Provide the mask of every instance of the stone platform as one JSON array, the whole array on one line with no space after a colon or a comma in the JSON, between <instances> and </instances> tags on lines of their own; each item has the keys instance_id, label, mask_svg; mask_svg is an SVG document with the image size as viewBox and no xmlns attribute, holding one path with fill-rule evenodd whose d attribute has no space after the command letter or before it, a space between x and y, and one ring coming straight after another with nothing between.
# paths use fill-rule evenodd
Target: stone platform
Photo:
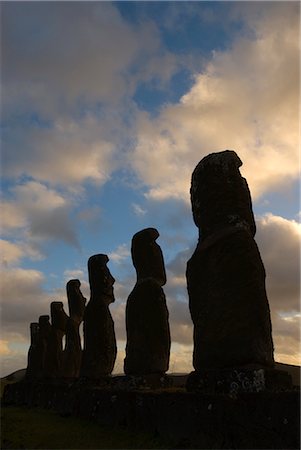
<instances>
[{"instance_id":1,"label":"stone platform","mask_svg":"<svg viewBox=\"0 0 301 450\"><path fill-rule=\"evenodd\" d=\"M115 427L123 427L135 431L143 431L158 435L171 441L174 448L190 448L291 449L300 448L300 394L298 389L271 391L236 393L237 395L217 393L213 394L187 392L183 387L174 387L177 383L174 379L174 386L153 389L138 383L129 390L121 387L127 377L115 377L113 383L103 380L97 383L66 381L32 382L24 381L6 386L3 400L5 405L22 405L30 408L39 407L53 410L66 417L71 416L94 420L100 424ZM186 380L182 377L180 385Z\"/></svg>"},{"instance_id":2,"label":"stone platform","mask_svg":"<svg viewBox=\"0 0 301 450\"><path fill-rule=\"evenodd\" d=\"M282 370L261 368L237 368L213 370L205 370L198 372L192 372L188 377L186 383L186 389L191 392L214 393L220 393L227 394L234 396L240 393L249 393L253 392L289 390L293 388L292 377L288 372Z\"/></svg>"}]
</instances>

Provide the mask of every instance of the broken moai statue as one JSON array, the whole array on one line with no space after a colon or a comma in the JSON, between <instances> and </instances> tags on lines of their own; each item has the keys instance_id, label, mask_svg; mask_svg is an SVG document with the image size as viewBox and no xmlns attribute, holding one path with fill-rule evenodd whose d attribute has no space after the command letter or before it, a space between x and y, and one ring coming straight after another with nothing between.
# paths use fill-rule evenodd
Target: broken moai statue
<instances>
[{"instance_id":1,"label":"broken moai statue","mask_svg":"<svg viewBox=\"0 0 301 450\"><path fill-rule=\"evenodd\" d=\"M50 307L51 315L51 327L49 335L47 342L47 346L45 360L44 371L45 377L50 378L58 378L62 376L63 348L63 338L66 332L68 317L63 308L63 302L56 301L51 303Z\"/></svg>"},{"instance_id":2,"label":"broken moai statue","mask_svg":"<svg viewBox=\"0 0 301 450\"><path fill-rule=\"evenodd\" d=\"M28 353L28 361L26 373L26 377L31 379L36 378L37 378L39 370L40 364L40 357L38 349L39 329L39 323L35 322L34 322L30 324L30 334L31 340L30 347Z\"/></svg>"},{"instance_id":3,"label":"broken moai statue","mask_svg":"<svg viewBox=\"0 0 301 450\"><path fill-rule=\"evenodd\" d=\"M147 228L133 235L131 252L134 266L137 273L137 281L135 286L128 298L126 308L126 330L127 334L126 355L124 362L124 370L127 375L139 375L156 374L163 375L169 368L170 342L169 316L164 292L162 287L166 282L166 276L162 251L156 240L159 236L158 230L151 228Z\"/></svg>"},{"instance_id":4,"label":"broken moai statue","mask_svg":"<svg viewBox=\"0 0 301 450\"><path fill-rule=\"evenodd\" d=\"M62 376L68 378L77 378L79 375L81 363L82 353L81 341L79 329L80 325L83 319L86 301L85 297L82 294L80 288L81 284L78 279L68 281L66 287L69 310L69 316L66 327L66 342L65 349L63 353L63 361Z\"/></svg>"},{"instance_id":5,"label":"broken moai statue","mask_svg":"<svg viewBox=\"0 0 301 450\"><path fill-rule=\"evenodd\" d=\"M115 301L113 290L113 285L115 281L107 266L109 259L107 255L99 254L90 257L88 263L89 280L91 293L90 299L85 309L83 329L84 333L84 347L80 375L81 377L92 380L96 380L111 374L113 370L116 358L117 352L114 324L109 308L109 304Z\"/></svg>"},{"instance_id":6,"label":"broken moai statue","mask_svg":"<svg viewBox=\"0 0 301 450\"><path fill-rule=\"evenodd\" d=\"M189 298L189 306L194 328L194 342L193 363L196 373L208 370L215 370L241 367L258 368L272 368L274 364L270 314L265 285L265 270L254 237L256 230L249 189L246 181L241 175L239 169L242 163L235 151L228 150L211 154L202 159L192 174L191 193L192 210L194 221L199 230L199 240L195 251L188 263L186 273Z\"/></svg>"}]
</instances>

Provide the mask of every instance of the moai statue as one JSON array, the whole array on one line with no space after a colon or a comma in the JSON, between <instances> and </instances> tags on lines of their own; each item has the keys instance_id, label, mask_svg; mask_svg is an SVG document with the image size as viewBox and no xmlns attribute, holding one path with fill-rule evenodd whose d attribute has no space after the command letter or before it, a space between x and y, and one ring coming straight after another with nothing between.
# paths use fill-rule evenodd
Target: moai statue
<instances>
[{"instance_id":1,"label":"moai statue","mask_svg":"<svg viewBox=\"0 0 301 450\"><path fill-rule=\"evenodd\" d=\"M50 306L51 316L51 328L47 344L47 348L45 360L45 376L49 378L58 378L62 376L63 347L63 338L66 332L68 317L63 308L63 303L58 301L53 301Z\"/></svg>"},{"instance_id":2,"label":"moai statue","mask_svg":"<svg viewBox=\"0 0 301 450\"><path fill-rule=\"evenodd\" d=\"M51 325L49 321L50 318L49 315L43 315L39 317L38 327L39 326L38 332L37 343L37 359L39 362L37 373L37 378L42 378L46 375L45 372L45 364L47 351L47 347L49 339L51 332Z\"/></svg>"},{"instance_id":3,"label":"moai statue","mask_svg":"<svg viewBox=\"0 0 301 450\"><path fill-rule=\"evenodd\" d=\"M162 251L156 240L159 236L158 230L152 228L148 228L136 233L133 237L131 250L133 262L137 275L137 281L135 286L128 298L126 308L126 330L127 334L126 355L124 362L124 372L128 375L164 374L168 369L169 365L170 347L171 343L168 316L169 318L165 295L162 287L166 282L166 276Z\"/></svg>"},{"instance_id":4,"label":"moai statue","mask_svg":"<svg viewBox=\"0 0 301 450\"><path fill-rule=\"evenodd\" d=\"M66 287L69 310L69 316L66 327L66 344L63 356L63 369L62 371L63 377L70 378L76 378L79 376L82 354L81 340L80 337L79 328L83 318L85 308L86 300L82 294L80 288L81 284L78 279L68 281Z\"/></svg>"},{"instance_id":5,"label":"moai statue","mask_svg":"<svg viewBox=\"0 0 301 450\"><path fill-rule=\"evenodd\" d=\"M249 189L246 181L241 175L239 169L242 163L235 151L228 150L211 154L202 159L192 174L191 193L192 210L194 221L199 230L199 240L195 251L188 263L186 272L189 298L189 306L194 328L194 342L193 363L196 373L205 369L246 368L272 368L274 364L270 314L265 285L265 270L254 237L256 230Z\"/></svg>"},{"instance_id":6,"label":"moai statue","mask_svg":"<svg viewBox=\"0 0 301 450\"><path fill-rule=\"evenodd\" d=\"M89 257L88 264L89 279L91 294L90 299L85 309L83 329L84 333L84 345L80 375L81 377L92 380L96 380L111 374L113 370L116 358L117 352L114 324L109 308L109 304L115 301L113 290L113 285L115 281L107 266L109 259L107 255L100 254Z\"/></svg>"},{"instance_id":7,"label":"moai statue","mask_svg":"<svg viewBox=\"0 0 301 450\"><path fill-rule=\"evenodd\" d=\"M36 378L37 378L40 364L38 348L39 328L39 324L36 322L34 322L30 324L30 332L31 340L30 347L28 353L28 363L26 373L26 377L31 379Z\"/></svg>"}]
</instances>

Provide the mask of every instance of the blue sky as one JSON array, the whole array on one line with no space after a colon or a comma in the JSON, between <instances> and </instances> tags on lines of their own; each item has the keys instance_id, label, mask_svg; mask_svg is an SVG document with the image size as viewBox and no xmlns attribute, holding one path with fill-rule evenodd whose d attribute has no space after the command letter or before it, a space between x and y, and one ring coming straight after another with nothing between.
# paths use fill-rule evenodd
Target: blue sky
<instances>
[{"instance_id":1,"label":"blue sky","mask_svg":"<svg viewBox=\"0 0 301 450\"><path fill-rule=\"evenodd\" d=\"M257 240L267 271L267 286L272 316L276 360L295 364L300 364L299 331L299 249L300 241L299 160L299 3L295 2L126 2L2 2L1 138L2 216L1 258L2 262L2 332L1 337L2 375L25 366L29 340L29 323L49 312L49 303L54 300L63 300L67 312L65 285L70 278L80 278L84 295L89 298L86 267L88 257L96 253L107 253L110 258L109 267L115 279L115 303L111 306L118 342L117 372L122 371L125 343L124 311L126 300L135 283L135 275L130 256L130 245L133 234L146 227L156 227L160 234L158 241L164 254L168 280L165 290L169 310L173 344L170 371L191 371L192 331L185 281L185 266L196 245L197 230L192 220L189 193L191 173L201 158L214 151L234 149L243 161L242 173L249 183L257 222Z\"/></svg>"}]
</instances>

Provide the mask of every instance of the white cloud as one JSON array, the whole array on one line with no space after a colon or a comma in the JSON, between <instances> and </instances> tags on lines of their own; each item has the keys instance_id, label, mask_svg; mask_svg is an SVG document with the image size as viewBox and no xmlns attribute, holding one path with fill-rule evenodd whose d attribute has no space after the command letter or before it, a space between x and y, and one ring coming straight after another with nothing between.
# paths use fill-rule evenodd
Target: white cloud
<instances>
[{"instance_id":1,"label":"white cloud","mask_svg":"<svg viewBox=\"0 0 301 450\"><path fill-rule=\"evenodd\" d=\"M3 78L9 84L8 100L15 91L19 97L22 91L31 96L31 102L37 99L39 108L50 108L57 98L48 92L62 94L61 108L81 95L81 100L98 101L117 101L124 95L128 87L125 71L130 68L136 59L144 55L150 57L159 47L159 35L153 24L144 21L143 25L131 25L123 19L115 6L109 3L77 3L73 5L60 3L56 5L41 4L37 5L6 5L3 12ZM33 26L40 39L32 32ZM21 80L24 84L17 88Z\"/></svg>"},{"instance_id":2,"label":"white cloud","mask_svg":"<svg viewBox=\"0 0 301 450\"><path fill-rule=\"evenodd\" d=\"M257 218L257 233L255 237L259 247L266 270L267 276L267 290L272 309L279 311L299 311L300 307L299 301L300 297L300 255L301 233L301 225L293 220L288 220L282 217L267 214Z\"/></svg>"},{"instance_id":3,"label":"white cloud","mask_svg":"<svg viewBox=\"0 0 301 450\"><path fill-rule=\"evenodd\" d=\"M143 208L138 204L134 203L132 203L132 208L134 212L135 215L139 217L141 217L145 216L146 213L147 215L147 210Z\"/></svg>"},{"instance_id":4,"label":"white cloud","mask_svg":"<svg viewBox=\"0 0 301 450\"><path fill-rule=\"evenodd\" d=\"M223 52L215 52L202 73L196 74L194 84L178 104L166 106L158 117L152 119L145 114L141 114L138 120L138 135L136 148L131 156L132 165L140 177L149 187L148 196L160 200L172 197L188 200L191 172L200 159L211 152L227 149L235 149L244 163L242 171L250 186L252 196L256 198L265 192L278 188L298 177L298 165L299 63L299 11L297 3L283 4L271 3L262 10L257 20L248 24L255 36L247 38L239 36L231 48Z\"/></svg>"},{"instance_id":5,"label":"white cloud","mask_svg":"<svg viewBox=\"0 0 301 450\"><path fill-rule=\"evenodd\" d=\"M129 248L127 244L121 244L112 252L108 254L109 259L118 264L129 258L130 254L130 252Z\"/></svg>"},{"instance_id":6,"label":"white cloud","mask_svg":"<svg viewBox=\"0 0 301 450\"><path fill-rule=\"evenodd\" d=\"M65 280L67 281L71 279L77 279L81 280L84 276L85 275L83 270L81 269L73 269L69 270L65 270L64 273Z\"/></svg>"},{"instance_id":7,"label":"white cloud","mask_svg":"<svg viewBox=\"0 0 301 450\"><path fill-rule=\"evenodd\" d=\"M20 259L23 255L24 254L21 248L17 245L11 242L1 239L0 242L0 248L1 262L3 265L7 265L19 261Z\"/></svg>"},{"instance_id":8,"label":"white cloud","mask_svg":"<svg viewBox=\"0 0 301 450\"><path fill-rule=\"evenodd\" d=\"M6 333L16 333L22 336L27 336L30 322L37 321L39 315L48 314L51 300L48 294L44 291L43 286L45 279L44 275L40 271L34 270L29 270L18 268L11 268L2 270L1 279L1 311L2 333L4 340Z\"/></svg>"},{"instance_id":9,"label":"white cloud","mask_svg":"<svg viewBox=\"0 0 301 450\"><path fill-rule=\"evenodd\" d=\"M3 174L18 177L25 174L38 180L61 184L77 190L83 181L91 181L101 186L110 179L112 171L124 165L124 159L121 154L130 138L126 123L132 123L136 108L130 98L139 83L156 78L164 82L170 78L176 69L175 57L160 48L160 35L155 25L147 20L135 25L124 20L116 7L108 2L78 3L74 5L59 3L55 5L39 4L7 4L3 9L2 58L3 114L7 121L3 149Z\"/></svg>"},{"instance_id":10,"label":"white cloud","mask_svg":"<svg viewBox=\"0 0 301 450\"><path fill-rule=\"evenodd\" d=\"M61 240L78 248L78 242L73 225L69 216L71 209L72 200L66 198L54 190L41 183L34 181L30 181L25 183L18 185L11 189L12 194L12 198L3 202L5 221L3 224L3 232L9 236L14 234L19 228L20 234L23 238L23 245L27 245L28 253L31 246L31 256L38 255L38 250L34 247L44 240L51 239Z\"/></svg>"}]
</instances>

